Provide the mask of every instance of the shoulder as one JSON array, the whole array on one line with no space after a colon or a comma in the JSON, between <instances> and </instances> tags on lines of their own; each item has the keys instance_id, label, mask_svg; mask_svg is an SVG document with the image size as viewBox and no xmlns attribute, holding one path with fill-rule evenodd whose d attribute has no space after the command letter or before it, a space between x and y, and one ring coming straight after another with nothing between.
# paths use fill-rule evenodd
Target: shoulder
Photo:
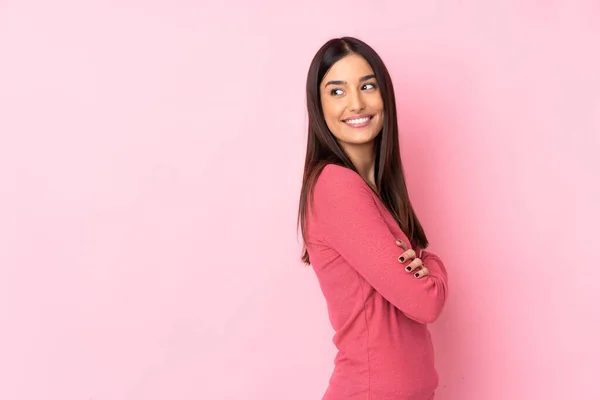
<instances>
[{"instance_id":1,"label":"shoulder","mask_svg":"<svg viewBox=\"0 0 600 400\"><path fill-rule=\"evenodd\" d=\"M370 195L370 188L360 175L353 170L336 164L329 164L324 167L316 181L314 189L315 200L325 201L335 199L346 199L351 201L358 196Z\"/></svg>"},{"instance_id":2,"label":"shoulder","mask_svg":"<svg viewBox=\"0 0 600 400\"><path fill-rule=\"evenodd\" d=\"M319 176L316 183L316 187L320 187L322 189L326 189L331 186L337 186L356 187L361 188L367 186L366 183L358 173L353 170L346 167L335 164L329 164L324 167Z\"/></svg>"},{"instance_id":3,"label":"shoulder","mask_svg":"<svg viewBox=\"0 0 600 400\"><path fill-rule=\"evenodd\" d=\"M356 221L360 220L360 224L364 224L364 219L369 217L376 208L372 190L359 174L353 170L340 165L328 164L321 171L314 186L311 200L307 206L309 232L313 239L322 237L323 232L339 234L343 234L339 229L346 229L350 220Z\"/></svg>"}]
</instances>

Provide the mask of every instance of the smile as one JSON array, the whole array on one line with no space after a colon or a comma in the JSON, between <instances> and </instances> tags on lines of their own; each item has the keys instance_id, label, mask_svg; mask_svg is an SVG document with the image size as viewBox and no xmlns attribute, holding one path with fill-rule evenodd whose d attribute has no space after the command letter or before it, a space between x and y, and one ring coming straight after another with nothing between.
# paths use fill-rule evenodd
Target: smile
<instances>
[{"instance_id":1,"label":"smile","mask_svg":"<svg viewBox=\"0 0 600 400\"><path fill-rule=\"evenodd\" d=\"M372 120L373 116L360 116L362 117L349 119L342 121L344 122L348 125L354 128L361 128L366 126L369 125L370 121Z\"/></svg>"}]
</instances>

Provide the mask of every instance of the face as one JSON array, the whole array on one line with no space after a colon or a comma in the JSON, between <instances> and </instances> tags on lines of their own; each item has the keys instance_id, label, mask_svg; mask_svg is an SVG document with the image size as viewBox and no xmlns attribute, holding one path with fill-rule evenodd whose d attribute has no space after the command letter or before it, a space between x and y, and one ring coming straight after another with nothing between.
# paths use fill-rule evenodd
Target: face
<instances>
[{"instance_id":1,"label":"face","mask_svg":"<svg viewBox=\"0 0 600 400\"><path fill-rule=\"evenodd\" d=\"M320 85L320 95L324 116L329 129L343 147L354 145L366 144L372 142L381 131L383 126L383 102L378 83L374 76L374 72L368 62L361 55L351 54L337 61L325 75Z\"/></svg>"}]
</instances>

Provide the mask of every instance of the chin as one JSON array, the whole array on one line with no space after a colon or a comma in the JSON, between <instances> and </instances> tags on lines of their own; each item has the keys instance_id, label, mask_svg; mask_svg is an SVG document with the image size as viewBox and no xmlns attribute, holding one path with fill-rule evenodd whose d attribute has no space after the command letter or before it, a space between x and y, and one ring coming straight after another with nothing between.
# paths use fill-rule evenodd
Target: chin
<instances>
[{"instance_id":1,"label":"chin","mask_svg":"<svg viewBox=\"0 0 600 400\"><path fill-rule=\"evenodd\" d=\"M373 135L375 136L365 137L360 138L354 137L350 138L342 139L342 142L344 142L350 145L356 145L354 146L365 145L373 142L377 136L378 135Z\"/></svg>"},{"instance_id":2,"label":"chin","mask_svg":"<svg viewBox=\"0 0 600 400\"><path fill-rule=\"evenodd\" d=\"M379 131L361 132L345 132L348 133L344 136L350 141L355 142L360 142L364 143L369 142L373 140L378 136L381 131L380 129Z\"/></svg>"}]
</instances>

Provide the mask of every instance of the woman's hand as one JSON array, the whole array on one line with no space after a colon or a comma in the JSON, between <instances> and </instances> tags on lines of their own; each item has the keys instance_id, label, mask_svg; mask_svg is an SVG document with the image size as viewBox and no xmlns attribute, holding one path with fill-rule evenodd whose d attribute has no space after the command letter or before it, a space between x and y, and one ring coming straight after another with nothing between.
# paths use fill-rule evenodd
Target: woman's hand
<instances>
[{"instance_id":1,"label":"woman's hand","mask_svg":"<svg viewBox=\"0 0 600 400\"><path fill-rule=\"evenodd\" d=\"M416 252L412 249L408 249L407 244L401 240L396 240L396 244L404 250L404 252L398 259L399 262L403 264L409 260L412 260L405 266L405 270L409 273L412 273L415 278L419 279L424 276L429 275L429 271L423 264L422 260L418 257ZM419 249L419 256L421 255L421 251Z\"/></svg>"}]
</instances>

